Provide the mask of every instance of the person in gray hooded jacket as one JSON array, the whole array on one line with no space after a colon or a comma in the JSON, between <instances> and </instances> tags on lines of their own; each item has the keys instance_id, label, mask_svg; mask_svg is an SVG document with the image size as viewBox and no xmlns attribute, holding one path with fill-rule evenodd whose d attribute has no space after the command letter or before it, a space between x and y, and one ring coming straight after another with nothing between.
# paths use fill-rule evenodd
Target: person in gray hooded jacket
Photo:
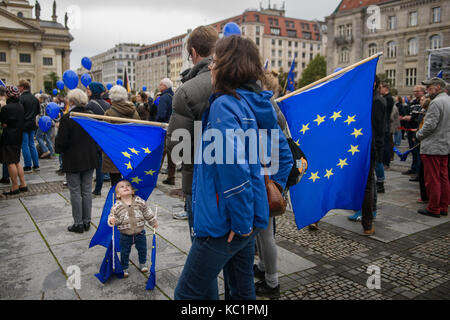
<instances>
[{"instance_id":1,"label":"person in gray hooded jacket","mask_svg":"<svg viewBox=\"0 0 450 320\"><path fill-rule=\"evenodd\" d=\"M185 82L177 90L173 98L173 112L169 122L169 126L167 132L167 146L168 152L176 151L172 155L173 159L179 156L176 146L180 142L174 133L178 129L183 129L188 131L190 135L191 150L190 159L183 157L182 176L182 189L185 196L185 212L173 216L178 219L188 218L190 231L192 236L193 217L192 216L192 189L194 162L194 121L201 121L201 117L205 109L209 108L209 99L212 93L211 73L208 67L211 62L213 50L218 39L218 32L212 27L201 26L193 30L189 36L187 44L187 49L194 66L183 79ZM174 140L172 142L172 136L174 136Z\"/></svg>"}]
</instances>

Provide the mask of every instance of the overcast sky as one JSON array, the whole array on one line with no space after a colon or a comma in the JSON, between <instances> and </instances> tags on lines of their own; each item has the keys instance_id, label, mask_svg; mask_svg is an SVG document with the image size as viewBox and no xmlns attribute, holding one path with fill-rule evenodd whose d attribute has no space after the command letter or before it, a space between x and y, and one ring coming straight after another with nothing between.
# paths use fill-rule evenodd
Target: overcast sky
<instances>
[{"instance_id":1,"label":"overcast sky","mask_svg":"<svg viewBox=\"0 0 450 320\"><path fill-rule=\"evenodd\" d=\"M57 0L57 8L58 22L64 24L64 15L69 7L79 12L80 20L74 19L75 24L79 20L79 27L71 30L74 39L71 43L71 68L75 70L81 66L81 58L85 56L93 56L106 50L121 42L149 44L167 39L184 33L190 28L194 28L200 25L209 24L234 16L242 14L247 8L259 8L260 0L226 0L222 1L212 0L124 0ZM323 20L336 8L341 0L286 0L286 17L312 20L316 19ZM53 0L40 0L42 20L51 20ZM276 4L280 7L284 1L276 1L272 0L271 5ZM267 7L269 0L262 0L263 7ZM30 0L33 6L36 1Z\"/></svg>"}]
</instances>

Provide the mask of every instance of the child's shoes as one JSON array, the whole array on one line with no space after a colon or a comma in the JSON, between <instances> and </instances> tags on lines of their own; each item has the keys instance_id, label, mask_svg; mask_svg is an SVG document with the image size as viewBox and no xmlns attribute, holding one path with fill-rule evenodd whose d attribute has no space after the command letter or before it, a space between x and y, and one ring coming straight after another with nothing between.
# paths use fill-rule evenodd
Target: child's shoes
<instances>
[{"instance_id":1,"label":"child's shoes","mask_svg":"<svg viewBox=\"0 0 450 320\"><path fill-rule=\"evenodd\" d=\"M128 270L127 269L123 271L123 274L124 278L128 278L129 274L128 275Z\"/></svg>"},{"instance_id":2,"label":"child's shoes","mask_svg":"<svg viewBox=\"0 0 450 320\"><path fill-rule=\"evenodd\" d=\"M149 271L148 267L145 266L145 264L141 264L140 266L141 272L146 273Z\"/></svg>"}]
</instances>

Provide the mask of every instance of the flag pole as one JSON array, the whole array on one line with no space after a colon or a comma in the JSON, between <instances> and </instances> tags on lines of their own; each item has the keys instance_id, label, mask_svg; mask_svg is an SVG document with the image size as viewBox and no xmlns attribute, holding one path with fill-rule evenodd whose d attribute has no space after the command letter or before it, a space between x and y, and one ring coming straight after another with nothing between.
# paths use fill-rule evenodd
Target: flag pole
<instances>
[{"instance_id":1,"label":"flag pole","mask_svg":"<svg viewBox=\"0 0 450 320\"><path fill-rule=\"evenodd\" d=\"M84 113L72 112L69 117L85 117L103 120L120 122L127 123L134 123L160 127L164 129L167 129L168 125L167 123L154 122L142 120L133 119L116 117L105 116L93 114Z\"/></svg>"},{"instance_id":2,"label":"flag pole","mask_svg":"<svg viewBox=\"0 0 450 320\"><path fill-rule=\"evenodd\" d=\"M297 90L289 94L279 98L274 101L279 102L280 102L300 93L309 89L317 85L327 81L354 68L367 62L377 58L383 54L383 52L379 52L372 56L358 62L341 70L323 78L317 81Z\"/></svg>"},{"instance_id":3,"label":"flag pole","mask_svg":"<svg viewBox=\"0 0 450 320\"><path fill-rule=\"evenodd\" d=\"M115 270L115 238L114 233L115 225L113 225L112 228L112 253L113 269L113 273ZM115 199L115 193L113 193L112 204L114 207Z\"/></svg>"}]
</instances>

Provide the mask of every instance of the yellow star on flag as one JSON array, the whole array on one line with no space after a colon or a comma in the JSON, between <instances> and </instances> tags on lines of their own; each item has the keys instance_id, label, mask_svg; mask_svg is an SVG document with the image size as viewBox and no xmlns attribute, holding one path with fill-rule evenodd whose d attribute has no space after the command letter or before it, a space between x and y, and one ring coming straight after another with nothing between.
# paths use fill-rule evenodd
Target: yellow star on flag
<instances>
[{"instance_id":1,"label":"yellow star on flag","mask_svg":"<svg viewBox=\"0 0 450 320\"><path fill-rule=\"evenodd\" d=\"M150 154L151 152L148 147L146 148L142 148L146 154Z\"/></svg>"},{"instance_id":2,"label":"yellow star on flag","mask_svg":"<svg viewBox=\"0 0 450 320\"><path fill-rule=\"evenodd\" d=\"M350 117L349 115L348 118L346 121L343 122L348 123L349 126L352 122L356 122L355 118L356 116L357 115Z\"/></svg>"},{"instance_id":3,"label":"yellow star on flag","mask_svg":"<svg viewBox=\"0 0 450 320\"><path fill-rule=\"evenodd\" d=\"M358 149L359 146L355 146L351 145L351 149L347 151L350 152L351 152L353 156L355 156L353 155L357 152L360 152Z\"/></svg>"},{"instance_id":4,"label":"yellow star on flag","mask_svg":"<svg viewBox=\"0 0 450 320\"><path fill-rule=\"evenodd\" d=\"M146 176L147 175L149 175L153 176L153 174L157 171L151 170L147 171L145 171Z\"/></svg>"},{"instance_id":5,"label":"yellow star on flag","mask_svg":"<svg viewBox=\"0 0 450 320\"><path fill-rule=\"evenodd\" d=\"M124 164L126 165L128 170L133 170L131 162L126 163Z\"/></svg>"},{"instance_id":6,"label":"yellow star on flag","mask_svg":"<svg viewBox=\"0 0 450 320\"><path fill-rule=\"evenodd\" d=\"M333 116L329 117L335 121L339 118L342 117L341 114L342 111L338 111L340 112L335 112L334 111Z\"/></svg>"},{"instance_id":7,"label":"yellow star on flag","mask_svg":"<svg viewBox=\"0 0 450 320\"><path fill-rule=\"evenodd\" d=\"M316 121L318 126L322 123L326 121L324 120L326 116L321 117L320 115L317 115L317 119L314 120L315 123Z\"/></svg>"},{"instance_id":8,"label":"yellow star on flag","mask_svg":"<svg viewBox=\"0 0 450 320\"><path fill-rule=\"evenodd\" d=\"M336 165L339 166L341 167L342 170L344 166L348 165L347 161L346 163L347 159L347 158L343 160L342 159L338 159L341 161Z\"/></svg>"},{"instance_id":9,"label":"yellow star on flag","mask_svg":"<svg viewBox=\"0 0 450 320\"><path fill-rule=\"evenodd\" d=\"M310 130L309 127L309 123L305 125L302 125L302 129L299 131L302 132L304 135L306 132L306 131Z\"/></svg>"},{"instance_id":10,"label":"yellow star on flag","mask_svg":"<svg viewBox=\"0 0 450 320\"><path fill-rule=\"evenodd\" d=\"M295 143L298 147L300 145L299 142L299 138L296 142L295 140Z\"/></svg>"},{"instance_id":11,"label":"yellow star on flag","mask_svg":"<svg viewBox=\"0 0 450 320\"><path fill-rule=\"evenodd\" d=\"M127 152L122 152L123 155L129 159L131 159L131 155Z\"/></svg>"},{"instance_id":12,"label":"yellow star on flag","mask_svg":"<svg viewBox=\"0 0 450 320\"><path fill-rule=\"evenodd\" d=\"M315 184L315 180L320 179L318 175L319 172L315 172L317 173L311 173L311 178L310 176L309 180L313 180L313 181Z\"/></svg>"},{"instance_id":13,"label":"yellow star on flag","mask_svg":"<svg viewBox=\"0 0 450 320\"><path fill-rule=\"evenodd\" d=\"M131 152L137 155L139 155L139 151L138 151L133 148L128 148Z\"/></svg>"},{"instance_id":14,"label":"yellow star on flag","mask_svg":"<svg viewBox=\"0 0 450 320\"><path fill-rule=\"evenodd\" d=\"M327 172L325 176L324 177L328 178L328 181L333 174L334 176L333 169L327 170L326 168L326 172Z\"/></svg>"},{"instance_id":15,"label":"yellow star on flag","mask_svg":"<svg viewBox=\"0 0 450 320\"><path fill-rule=\"evenodd\" d=\"M354 127L354 132L350 135L354 135L356 139L357 138L359 137L357 136L363 135L362 130L362 128L358 130L355 128Z\"/></svg>"},{"instance_id":16,"label":"yellow star on flag","mask_svg":"<svg viewBox=\"0 0 450 320\"><path fill-rule=\"evenodd\" d=\"M144 180L139 179L139 177L135 177L131 179L132 182L138 184Z\"/></svg>"}]
</instances>

